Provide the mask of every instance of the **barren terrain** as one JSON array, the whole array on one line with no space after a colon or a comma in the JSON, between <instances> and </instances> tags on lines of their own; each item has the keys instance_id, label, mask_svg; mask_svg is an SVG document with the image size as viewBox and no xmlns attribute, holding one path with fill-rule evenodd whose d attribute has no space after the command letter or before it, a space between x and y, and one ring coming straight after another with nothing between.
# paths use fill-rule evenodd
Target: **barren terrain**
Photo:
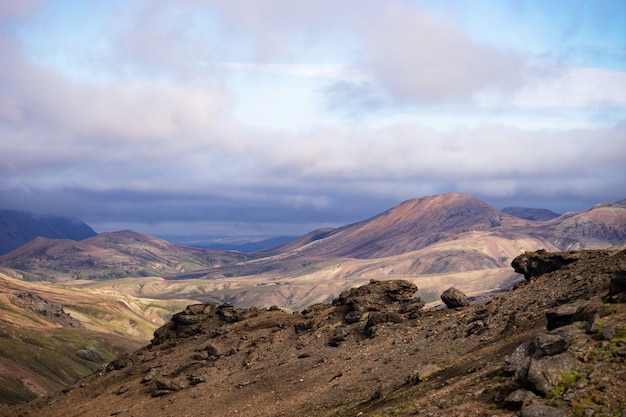
<instances>
[{"instance_id":1,"label":"barren terrain","mask_svg":"<svg viewBox=\"0 0 626 417\"><path fill-rule=\"evenodd\" d=\"M626 251L591 251L556 254L541 252L527 254L519 263L528 277L510 293L493 298L485 304L453 309L424 310L412 294L416 288L406 281L377 281L343 293L330 304L317 304L295 315L276 309L240 309L228 305L204 304L189 307L156 332L152 344L120 358L61 392L24 405L4 408L5 415L85 416L251 416L401 416L416 415L495 416L532 415L619 415L625 411L626 369L626 303ZM533 366L550 366L560 364L554 381L533 374ZM542 350L542 355L536 354L520 345ZM514 370L530 364L525 374ZM526 414L532 411L553 414Z\"/></svg>"}]
</instances>

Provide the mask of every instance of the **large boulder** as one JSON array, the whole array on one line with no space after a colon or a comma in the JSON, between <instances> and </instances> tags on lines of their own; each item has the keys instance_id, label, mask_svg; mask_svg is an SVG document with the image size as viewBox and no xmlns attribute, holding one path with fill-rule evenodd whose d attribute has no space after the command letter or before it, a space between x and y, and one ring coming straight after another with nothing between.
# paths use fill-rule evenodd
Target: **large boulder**
<instances>
[{"instance_id":1,"label":"large boulder","mask_svg":"<svg viewBox=\"0 0 626 417\"><path fill-rule=\"evenodd\" d=\"M548 333L541 333L517 347L511 355L507 357L502 368L505 372L514 374L517 381L522 385L537 393L545 396L550 390L556 386L562 377L562 373L570 371L575 367L576 360L567 350L574 337L582 331L573 326L567 326Z\"/></svg>"},{"instance_id":2,"label":"large boulder","mask_svg":"<svg viewBox=\"0 0 626 417\"><path fill-rule=\"evenodd\" d=\"M383 281L371 280L369 284L356 288L352 288L341 293L338 298L333 300L333 305L337 306L342 305L349 305L354 310L362 312L365 311L380 311L387 310L389 305L394 304L405 304L414 301L413 296L419 288L411 282L404 280L389 280Z\"/></svg>"},{"instance_id":3,"label":"large boulder","mask_svg":"<svg viewBox=\"0 0 626 417\"><path fill-rule=\"evenodd\" d=\"M377 324L384 322L392 322L405 319L403 315L409 318L415 318L425 303L419 297L413 297L417 291L417 286L409 281L399 279L383 281L370 280L369 284L356 288L352 288L343 292L333 300L333 306L347 306L344 323L356 323L368 318L368 325L365 330L371 335ZM371 314L379 312L386 314Z\"/></svg>"},{"instance_id":4,"label":"large boulder","mask_svg":"<svg viewBox=\"0 0 626 417\"><path fill-rule=\"evenodd\" d=\"M458 308L469 306L469 302L466 295L458 289L451 287L445 291L441 295L441 299L449 309Z\"/></svg>"},{"instance_id":5,"label":"large boulder","mask_svg":"<svg viewBox=\"0 0 626 417\"><path fill-rule=\"evenodd\" d=\"M609 287L609 291L606 297L607 301L616 302L626 302L626 265L622 264L620 270L614 272L611 278Z\"/></svg>"},{"instance_id":6,"label":"large boulder","mask_svg":"<svg viewBox=\"0 0 626 417\"><path fill-rule=\"evenodd\" d=\"M539 250L535 252L527 252L517 257L512 261L511 265L516 272L524 275L526 280L561 269L562 267L578 260L576 253L572 252L563 252L553 253L543 250Z\"/></svg>"}]
</instances>

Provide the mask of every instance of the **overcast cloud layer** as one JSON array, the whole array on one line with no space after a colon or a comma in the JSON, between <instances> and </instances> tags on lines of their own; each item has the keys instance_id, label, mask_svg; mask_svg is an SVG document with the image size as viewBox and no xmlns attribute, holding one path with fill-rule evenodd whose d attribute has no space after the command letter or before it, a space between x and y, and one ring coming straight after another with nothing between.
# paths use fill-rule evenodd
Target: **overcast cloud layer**
<instances>
[{"instance_id":1,"label":"overcast cloud layer","mask_svg":"<svg viewBox=\"0 0 626 417\"><path fill-rule=\"evenodd\" d=\"M282 0L136 0L132 1L0 0L0 207L77 216L100 232L128 228L151 234L299 234L323 226L334 226L365 219L407 199L446 192L467 192L500 208L513 205L544 207L556 211L583 210L596 203L626 198L626 4L622 1L556 2L534 1L430 1Z\"/></svg>"}]
</instances>

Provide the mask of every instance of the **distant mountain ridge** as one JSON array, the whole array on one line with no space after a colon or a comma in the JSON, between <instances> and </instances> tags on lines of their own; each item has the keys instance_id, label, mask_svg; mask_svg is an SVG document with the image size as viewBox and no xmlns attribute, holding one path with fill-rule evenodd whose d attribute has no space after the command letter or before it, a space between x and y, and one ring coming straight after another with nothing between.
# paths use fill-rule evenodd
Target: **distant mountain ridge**
<instances>
[{"instance_id":1,"label":"distant mountain ridge","mask_svg":"<svg viewBox=\"0 0 626 417\"><path fill-rule=\"evenodd\" d=\"M314 231L280 247L256 253L261 256L285 256L289 253L299 256L327 257L382 258L419 250L446 241L458 240L460 236L472 232L504 239L513 240L522 236L535 239L539 243L543 242L553 250L603 249L626 242L626 200L609 203L598 204L586 211L578 213L567 213L545 222L536 222L508 214L466 194L449 193L409 200L367 220L337 228Z\"/></svg>"},{"instance_id":2,"label":"distant mountain ridge","mask_svg":"<svg viewBox=\"0 0 626 417\"><path fill-rule=\"evenodd\" d=\"M297 309L314 302L326 300L338 291L370 279L409 278L423 281L425 276L447 276L448 282L465 282L464 291L489 291L510 286L512 276L497 272L509 268L512 259L522 253L542 249L553 251L617 248L626 244L626 200L599 204L581 213L566 213L549 221L537 222L509 215L469 195L450 193L408 200L372 218L337 228L315 230L281 246L248 254L238 252L182 247L153 237L130 231L105 233L79 242L38 238L18 250L0 257L0 267L15 269L33 274L32 279L55 281L80 278L103 279L130 277L161 277L165 281L157 283L160 290L169 293L190 288L189 296L200 301L219 300L239 305L277 305ZM420 285L435 294L446 280L433 279L428 286Z\"/></svg>"},{"instance_id":3,"label":"distant mountain ridge","mask_svg":"<svg viewBox=\"0 0 626 417\"><path fill-rule=\"evenodd\" d=\"M237 251L245 253L249 253L269 249L283 245L297 238L296 236L280 236L265 238L244 237L220 238L208 236L188 236L166 235L159 235L158 237L178 245L200 248L221 250L228 251Z\"/></svg>"},{"instance_id":4,"label":"distant mountain ridge","mask_svg":"<svg viewBox=\"0 0 626 417\"><path fill-rule=\"evenodd\" d=\"M178 246L157 238L131 231L123 231L102 233L80 241L65 239L53 239L37 237L13 252L0 257L0 265L40 275L53 281L60 276L77 278L98 279L107 279L134 276L156 276L197 270L245 260L246 256L239 253Z\"/></svg>"},{"instance_id":5,"label":"distant mountain ridge","mask_svg":"<svg viewBox=\"0 0 626 417\"><path fill-rule=\"evenodd\" d=\"M548 221L560 216L560 214L551 211L547 209L536 208L516 207L505 207L501 211L510 215L528 220L537 221Z\"/></svg>"},{"instance_id":6,"label":"distant mountain ridge","mask_svg":"<svg viewBox=\"0 0 626 417\"><path fill-rule=\"evenodd\" d=\"M76 218L59 216L36 216L31 213L21 211L9 210L0 210L0 255L8 253L20 247L36 237L42 237L54 239L61 239L82 240L96 235L97 234L92 228L82 221Z\"/></svg>"}]
</instances>

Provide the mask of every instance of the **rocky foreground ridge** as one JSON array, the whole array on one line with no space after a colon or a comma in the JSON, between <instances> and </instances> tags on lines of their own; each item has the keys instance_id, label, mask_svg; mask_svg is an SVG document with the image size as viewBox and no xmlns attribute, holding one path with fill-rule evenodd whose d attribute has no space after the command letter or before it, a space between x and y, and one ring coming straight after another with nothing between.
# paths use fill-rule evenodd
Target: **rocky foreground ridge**
<instances>
[{"instance_id":1,"label":"rocky foreground ridge","mask_svg":"<svg viewBox=\"0 0 626 417\"><path fill-rule=\"evenodd\" d=\"M157 331L150 345L130 354L121 356L101 370L58 393L23 405L1 408L0 414L10 416L197 416L404 416L413 415L436 416L617 416L626 414L626 250L552 253L541 251L523 254L512 265L527 278L510 293L493 298L487 304L427 310L414 295L418 288L407 280L373 281L362 287L346 290L330 304L318 304L292 315L277 309L245 309L213 303L190 305Z\"/></svg>"}]
</instances>

